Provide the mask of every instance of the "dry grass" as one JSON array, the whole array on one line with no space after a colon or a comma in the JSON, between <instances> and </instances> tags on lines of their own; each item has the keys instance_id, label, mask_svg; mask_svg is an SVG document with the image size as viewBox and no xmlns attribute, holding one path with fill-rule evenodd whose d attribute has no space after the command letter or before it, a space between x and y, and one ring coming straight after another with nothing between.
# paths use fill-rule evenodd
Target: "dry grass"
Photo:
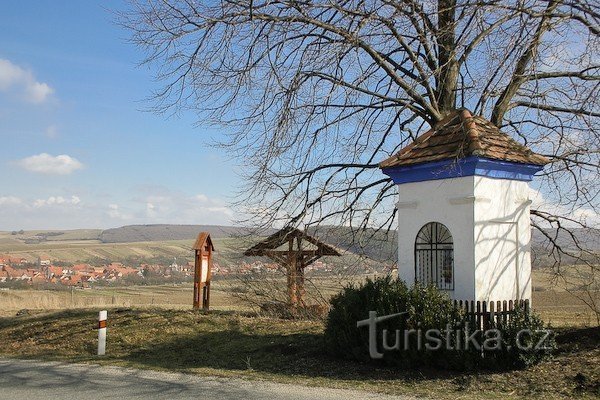
<instances>
[{"instance_id":1,"label":"dry grass","mask_svg":"<svg viewBox=\"0 0 600 400\"><path fill-rule=\"evenodd\" d=\"M326 355L322 343L322 324L314 321L294 321L262 318L246 313L218 312L207 315L190 311L155 309L114 309L109 312L108 344L107 357L95 357L97 310L74 310L17 317L0 318L0 355L24 358L52 359L176 371L205 375L230 376L321 386L353 388L371 391L446 399L465 398L471 399L508 398L596 398L600 393L600 332L598 328L562 330L559 336L560 349L555 358L523 371L465 374L429 370L403 371L331 358Z\"/></svg>"},{"instance_id":2,"label":"dry grass","mask_svg":"<svg viewBox=\"0 0 600 400\"><path fill-rule=\"evenodd\" d=\"M138 286L74 290L72 294L68 291L36 290L16 290L0 291L0 316L14 315L20 309L40 310L49 310L96 307L157 307L167 309L186 309L190 307L193 289L190 283L181 285ZM534 284L536 288L532 300L533 308L542 316L543 320L556 327L596 326L596 319L592 311L581 301L577 297L558 286L553 285L547 271L534 271ZM241 283L237 280L213 280L211 292L211 304L214 309L223 311L236 310L250 310L250 306L234 296L232 292ZM320 278L314 279L314 283L324 296L330 296L336 293L343 284L349 282L335 279Z\"/></svg>"},{"instance_id":3,"label":"dry grass","mask_svg":"<svg viewBox=\"0 0 600 400\"><path fill-rule=\"evenodd\" d=\"M597 398L600 394L600 328L582 328L595 323L589 310L566 291L545 284L534 292L533 303L535 310L554 326L559 326L559 351L553 359L526 370L497 373L464 374L429 370L403 371L329 358L322 346L322 323L314 321L292 321L257 317L231 293L239 282L234 281L213 281L211 295L213 313L206 315L190 311L192 285L107 288L74 291L72 301L70 292L22 290L0 291L0 323L0 356L65 360L187 372L227 377L231 376L312 385L361 389L370 391L447 399L462 398ZM108 357L100 359L94 356L96 341L96 322L98 307L109 308L109 328ZM320 279L315 284L329 294L336 292L332 280ZM29 309L31 315L15 317L16 310ZM536 270L533 282L543 283L545 278ZM68 311L50 311L63 308Z\"/></svg>"},{"instance_id":4,"label":"dry grass","mask_svg":"<svg viewBox=\"0 0 600 400\"><path fill-rule=\"evenodd\" d=\"M557 280L551 269L538 269L533 271L533 294L532 303L534 308L542 317L545 321L549 322L554 326L590 326L597 325L597 318L594 312L580 299L585 298L589 295L595 296L596 304L600 304L600 291L590 292L585 292L580 289L586 279L591 280L585 273L589 273L589 268L580 266L565 266L563 272L568 278L568 283L561 279ZM594 278L597 282L600 277Z\"/></svg>"},{"instance_id":5,"label":"dry grass","mask_svg":"<svg viewBox=\"0 0 600 400\"><path fill-rule=\"evenodd\" d=\"M22 243L12 239L0 237L0 253L24 258L31 262L35 262L39 256L47 256L54 260L59 260L74 263L99 258L117 261L126 259L130 257L142 257L149 258L158 256L177 257L190 256L193 240L122 243L102 243L92 240L78 240L50 241L32 245Z\"/></svg>"},{"instance_id":6,"label":"dry grass","mask_svg":"<svg viewBox=\"0 0 600 400\"><path fill-rule=\"evenodd\" d=\"M14 315L18 311L23 309L44 311L51 310L99 307L109 308L124 307L149 307L169 309L190 309L192 301L193 289L192 284L184 284L180 285L140 286L105 288L65 290L0 290L0 316ZM211 301L218 310L226 311L233 310L248 310L248 306L240 304L239 300L231 296L229 282L222 282L214 281L211 286Z\"/></svg>"}]
</instances>

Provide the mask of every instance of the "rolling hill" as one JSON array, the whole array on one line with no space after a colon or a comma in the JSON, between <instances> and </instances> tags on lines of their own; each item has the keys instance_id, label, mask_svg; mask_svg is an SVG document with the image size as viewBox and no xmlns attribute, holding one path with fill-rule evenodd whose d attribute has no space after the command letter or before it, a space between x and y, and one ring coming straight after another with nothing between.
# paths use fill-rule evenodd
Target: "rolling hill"
<instances>
[{"instance_id":1,"label":"rolling hill","mask_svg":"<svg viewBox=\"0 0 600 400\"><path fill-rule=\"evenodd\" d=\"M128 243L133 242L156 241L183 240L195 239L200 231L209 232L212 238L222 238L243 235L243 228L239 228L227 226L209 225L179 225L155 224L153 225L131 225L105 230L100 233L99 240L104 243Z\"/></svg>"},{"instance_id":2,"label":"rolling hill","mask_svg":"<svg viewBox=\"0 0 600 400\"><path fill-rule=\"evenodd\" d=\"M113 261L166 258L191 259L191 247L199 231L207 231L211 233L224 264L236 263L242 260L251 262L253 258L244 258L241 253L261 238L257 236L249 236L248 229L236 227L209 225L163 225L133 225L105 230L90 229L12 232L0 232L0 253L8 253L35 261L40 255L71 262L77 262L101 259ZM322 226L317 229L313 228L309 229L310 234L353 255L364 255L366 259L376 263L393 263L396 258L396 233L373 232L372 230L361 231L359 235L348 227ZM532 246L535 265L549 265L554 260L548 254L549 240L536 230L532 230ZM576 229L575 234L578 240L591 251L600 252L600 231L588 229ZM563 248L572 250L576 248L573 238L565 232L548 231ZM333 262L350 263L348 259Z\"/></svg>"}]
</instances>

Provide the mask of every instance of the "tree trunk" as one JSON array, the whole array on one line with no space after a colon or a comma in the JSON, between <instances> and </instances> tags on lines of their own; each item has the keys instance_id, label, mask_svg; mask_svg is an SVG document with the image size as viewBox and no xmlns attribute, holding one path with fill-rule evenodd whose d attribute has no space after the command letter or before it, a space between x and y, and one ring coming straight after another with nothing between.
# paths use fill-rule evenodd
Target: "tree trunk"
<instances>
[{"instance_id":1,"label":"tree trunk","mask_svg":"<svg viewBox=\"0 0 600 400\"><path fill-rule=\"evenodd\" d=\"M439 65L436 74L437 100L438 108L443 117L447 113L455 109L456 105L456 91L458 82L459 70L455 52L456 48L455 29L455 24L456 0L438 0L438 25L437 40L439 44Z\"/></svg>"}]
</instances>

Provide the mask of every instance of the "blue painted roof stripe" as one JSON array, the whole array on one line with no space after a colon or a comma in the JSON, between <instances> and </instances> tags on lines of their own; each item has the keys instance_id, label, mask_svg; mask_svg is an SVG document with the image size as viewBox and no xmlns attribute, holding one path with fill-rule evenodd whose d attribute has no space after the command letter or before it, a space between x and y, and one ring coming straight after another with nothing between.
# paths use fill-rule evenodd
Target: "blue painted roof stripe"
<instances>
[{"instance_id":1,"label":"blue painted roof stripe","mask_svg":"<svg viewBox=\"0 0 600 400\"><path fill-rule=\"evenodd\" d=\"M488 159L475 156L471 156L461 159L452 159L412 165L408 165L386 168L382 169L383 173L391 177L393 181L397 184L435 180L469 176L484 176L499 179L506 179L524 181L531 181L534 174L542 170L544 166L529 164L525 164L503 161Z\"/></svg>"}]
</instances>

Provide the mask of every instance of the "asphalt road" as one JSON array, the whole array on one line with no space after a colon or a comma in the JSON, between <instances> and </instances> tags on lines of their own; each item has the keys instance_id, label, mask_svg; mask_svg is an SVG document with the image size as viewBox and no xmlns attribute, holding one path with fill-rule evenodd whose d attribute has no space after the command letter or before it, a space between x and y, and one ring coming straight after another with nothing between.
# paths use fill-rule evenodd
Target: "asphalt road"
<instances>
[{"instance_id":1,"label":"asphalt road","mask_svg":"<svg viewBox=\"0 0 600 400\"><path fill-rule=\"evenodd\" d=\"M169 373L92 365L0 359L0 399L21 400L29 400L42 399L46 400L95 399L163 399L176 400L180 399L209 400L248 400L295 399L344 400L357 399L408 400L407 397L385 396L358 391L322 388L225 378L204 377L175 373Z\"/></svg>"}]
</instances>

